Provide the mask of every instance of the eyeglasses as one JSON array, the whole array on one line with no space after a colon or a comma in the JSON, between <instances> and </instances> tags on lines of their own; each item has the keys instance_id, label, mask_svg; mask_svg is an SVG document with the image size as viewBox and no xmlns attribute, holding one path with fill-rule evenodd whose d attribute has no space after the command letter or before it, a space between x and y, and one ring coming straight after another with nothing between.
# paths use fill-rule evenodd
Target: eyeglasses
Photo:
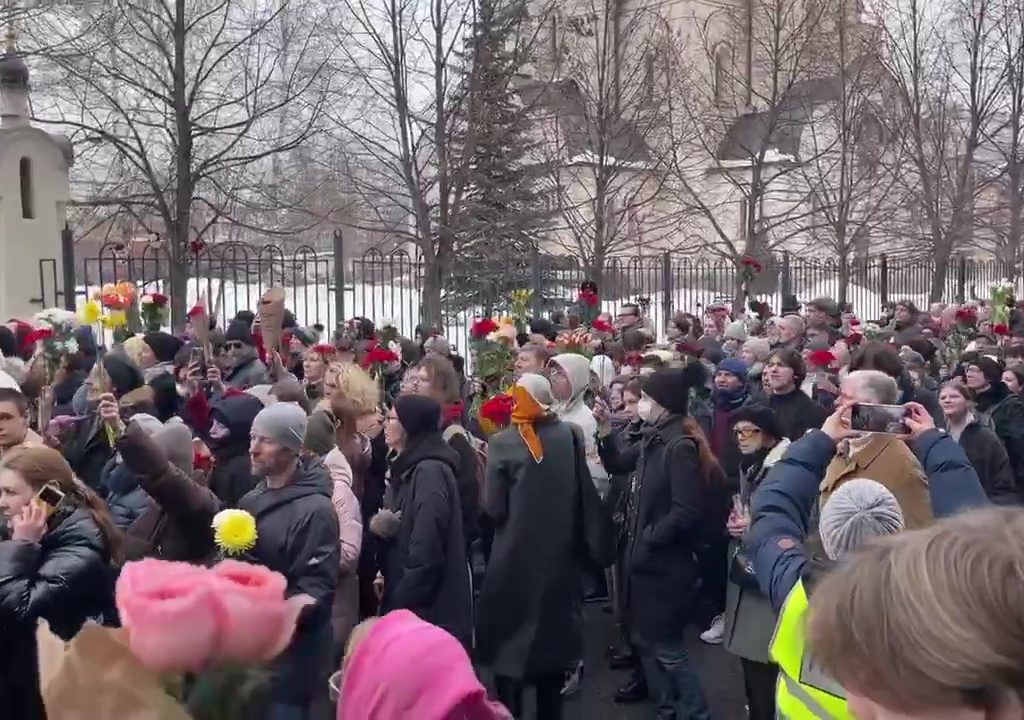
<instances>
[{"instance_id":1,"label":"eyeglasses","mask_svg":"<svg viewBox=\"0 0 1024 720\"><path fill-rule=\"evenodd\" d=\"M761 429L754 427L736 427L733 431L736 436L740 438L750 438L761 434Z\"/></svg>"}]
</instances>

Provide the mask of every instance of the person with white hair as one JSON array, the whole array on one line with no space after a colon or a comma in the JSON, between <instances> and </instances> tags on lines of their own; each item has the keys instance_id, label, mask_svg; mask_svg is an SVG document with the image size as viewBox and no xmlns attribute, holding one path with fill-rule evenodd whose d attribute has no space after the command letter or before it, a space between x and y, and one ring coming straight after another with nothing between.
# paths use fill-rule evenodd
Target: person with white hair
<instances>
[{"instance_id":1,"label":"person with white hair","mask_svg":"<svg viewBox=\"0 0 1024 720\"><path fill-rule=\"evenodd\" d=\"M771 645L771 657L780 668L775 704L781 718L850 718L843 687L818 671L805 655L803 630L809 602L817 580L872 538L894 535L910 525L897 495L878 481L855 475L836 488L823 505L817 527L821 552L813 552L809 540L813 512L819 498L819 486L839 443L859 436L849 425L853 401L845 397L823 426L793 443L781 461L774 465L751 500L751 524L744 539L757 582L780 616ZM907 406L908 441L924 469L931 508L937 518L988 503L977 476L956 440L934 426L934 422L924 407L913 402Z\"/></svg>"}]
</instances>

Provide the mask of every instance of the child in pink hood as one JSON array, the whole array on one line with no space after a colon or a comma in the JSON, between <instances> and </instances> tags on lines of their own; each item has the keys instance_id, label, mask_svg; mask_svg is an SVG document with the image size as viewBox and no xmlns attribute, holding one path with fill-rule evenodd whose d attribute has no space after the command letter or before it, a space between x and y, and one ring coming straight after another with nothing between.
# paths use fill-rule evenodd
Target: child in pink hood
<instances>
[{"instance_id":1,"label":"child in pink hood","mask_svg":"<svg viewBox=\"0 0 1024 720\"><path fill-rule=\"evenodd\" d=\"M344 664L344 673L336 720L511 720L511 716L503 706L488 700L486 690L476 677L469 658L459 641L442 629L425 622L408 610L396 610L377 620L365 634L357 630L353 635Z\"/></svg>"}]
</instances>

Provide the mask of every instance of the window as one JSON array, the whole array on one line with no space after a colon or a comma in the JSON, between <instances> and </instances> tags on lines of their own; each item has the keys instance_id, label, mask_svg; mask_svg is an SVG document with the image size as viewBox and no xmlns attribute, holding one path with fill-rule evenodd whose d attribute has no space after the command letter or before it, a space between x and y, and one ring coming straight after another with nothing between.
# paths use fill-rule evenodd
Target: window
<instances>
[{"instance_id":1,"label":"window","mask_svg":"<svg viewBox=\"0 0 1024 720\"><path fill-rule=\"evenodd\" d=\"M713 90L715 102L720 104L729 102L731 98L730 67L732 60L732 48L726 43L721 43L716 48L713 54L714 64Z\"/></svg>"},{"instance_id":2,"label":"window","mask_svg":"<svg viewBox=\"0 0 1024 720\"><path fill-rule=\"evenodd\" d=\"M22 157L19 164L20 190L22 213L23 219L35 219L31 161L28 157Z\"/></svg>"}]
</instances>

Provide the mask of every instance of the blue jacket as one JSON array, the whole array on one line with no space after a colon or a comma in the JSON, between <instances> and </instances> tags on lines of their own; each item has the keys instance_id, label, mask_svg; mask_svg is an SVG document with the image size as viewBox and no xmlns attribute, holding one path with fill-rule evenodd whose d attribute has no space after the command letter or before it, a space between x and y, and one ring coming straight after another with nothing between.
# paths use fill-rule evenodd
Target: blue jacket
<instances>
[{"instance_id":1,"label":"blue jacket","mask_svg":"<svg viewBox=\"0 0 1024 720\"><path fill-rule=\"evenodd\" d=\"M791 445L784 458L772 468L752 498L751 507L752 523L745 539L761 589L769 598L776 611L780 611L789 592L801 577L810 559L802 545L810 530L810 516L819 496L819 484L836 452L835 442L822 431L812 431ZM913 443L912 447L928 478L933 515L938 518L949 516L961 510L987 505L989 502L975 472L959 444L950 436L937 429L925 433Z\"/></svg>"}]
</instances>

